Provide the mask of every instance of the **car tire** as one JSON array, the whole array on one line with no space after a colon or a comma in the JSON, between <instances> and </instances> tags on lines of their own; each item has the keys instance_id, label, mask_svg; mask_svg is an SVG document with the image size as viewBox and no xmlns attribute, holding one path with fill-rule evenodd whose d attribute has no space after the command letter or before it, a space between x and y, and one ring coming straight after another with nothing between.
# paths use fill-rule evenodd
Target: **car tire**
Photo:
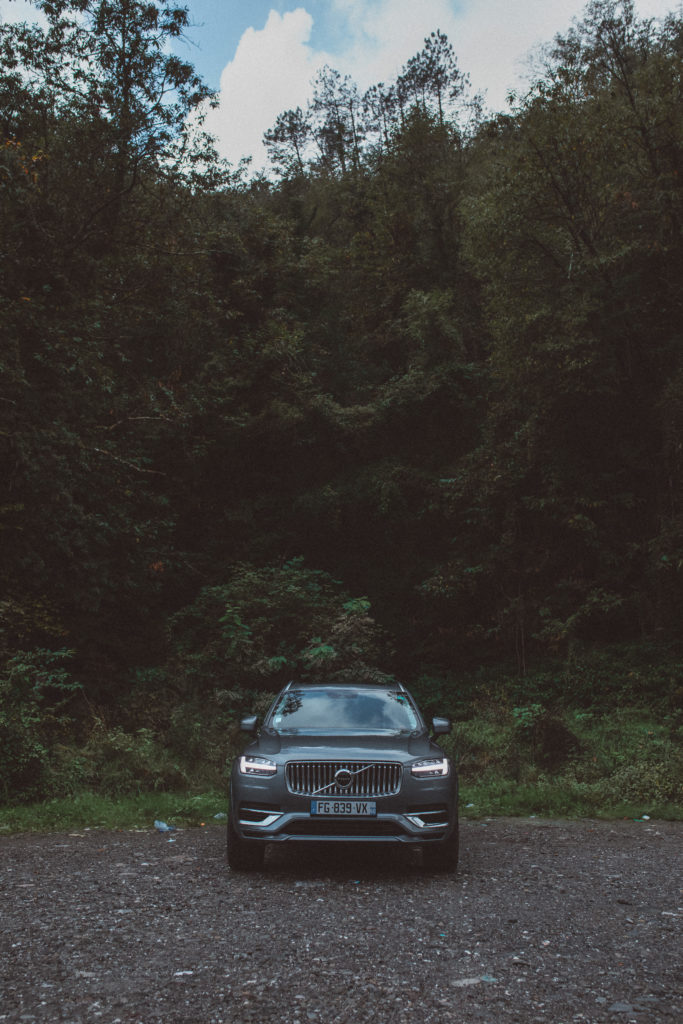
<instances>
[{"instance_id":1,"label":"car tire","mask_svg":"<svg viewBox=\"0 0 683 1024\"><path fill-rule=\"evenodd\" d=\"M459 830L457 820L450 835L446 839L423 846L423 865L427 870L444 873L453 873L457 870L459 854Z\"/></svg>"},{"instance_id":2,"label":"car tire","mask_svg":"<svg viewBox=\"0 0 683 1024\"><path fill-rule=\"evenodd\" d=\"M234 871L254 871L263 868L265 849L265 843L257 841L246 840L239 836L233 824L231 816L229 814L227 829L227 859L230 869Z\"/></svg>"}]
</instances>

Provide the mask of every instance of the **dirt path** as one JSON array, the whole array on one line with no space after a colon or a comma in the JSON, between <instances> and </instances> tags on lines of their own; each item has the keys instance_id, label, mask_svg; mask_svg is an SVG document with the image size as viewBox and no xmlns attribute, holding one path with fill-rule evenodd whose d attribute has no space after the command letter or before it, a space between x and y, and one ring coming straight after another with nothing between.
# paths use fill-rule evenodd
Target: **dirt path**
<instances>
[{"instance_id":1,"label":"dirt path","mask_svg":"<svg viewBox=\"0 0 683 1024\"><path fill-rule=\"evenodd\" d=\"M417 855L390 849L271 848L264 872L249 877L229 873L224 860L225 829L217 827L178 833L174 842L154 832L94 832L0 838L0 1022L86 1022L160 1024L267 1024L435 1022L616 1022L650 1024L683 1020L680 950L682 910L681 824L650 822L601 823L498 819L463 823L461 867L455 879L425 875Z\"/></svg>"}]
</instances>

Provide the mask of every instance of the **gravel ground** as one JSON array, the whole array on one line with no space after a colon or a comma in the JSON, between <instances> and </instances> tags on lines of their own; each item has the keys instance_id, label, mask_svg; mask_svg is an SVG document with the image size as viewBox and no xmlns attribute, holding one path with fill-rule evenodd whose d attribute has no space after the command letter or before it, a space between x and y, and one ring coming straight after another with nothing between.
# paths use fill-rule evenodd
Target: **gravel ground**
<instances>
[{"instance_id":1,"label":"gravel ground","mask_svg":"<svg viewBox=\"0 0 683 1024\"><path fill-rule=\"evenodd\" d=\"M175 841L153 831L11 836L0 839L0 1021L208 1024L280 1021L284 1024L386 1022L615 1022L653 1024L683 1020L680 980L680 925L683 918L680 863L682 824L654 822L566 822L520 819L462 823L461 867L455 877L424 874L418 853L385 847L271 847L264 871L250 876L230 873L224 863L225 829L217 827L176 832Z\"/></svg>"}]
</instances>

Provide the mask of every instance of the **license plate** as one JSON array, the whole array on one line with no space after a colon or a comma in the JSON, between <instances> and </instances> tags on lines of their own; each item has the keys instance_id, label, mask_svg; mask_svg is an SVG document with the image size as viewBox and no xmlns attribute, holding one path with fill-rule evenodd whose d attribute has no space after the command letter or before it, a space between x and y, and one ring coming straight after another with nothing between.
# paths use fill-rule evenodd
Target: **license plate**
<instances>
[{"instance_id":1,"label":"license plate","mask_svg":"<svg viewBox=\"0 0 683 1024\"><path fill-rule=\"evenodd\" d=\"M363 800L318 799L311 801L311 815L338 816L376 816L376 802Z\"/></svg>"}]
</instances>

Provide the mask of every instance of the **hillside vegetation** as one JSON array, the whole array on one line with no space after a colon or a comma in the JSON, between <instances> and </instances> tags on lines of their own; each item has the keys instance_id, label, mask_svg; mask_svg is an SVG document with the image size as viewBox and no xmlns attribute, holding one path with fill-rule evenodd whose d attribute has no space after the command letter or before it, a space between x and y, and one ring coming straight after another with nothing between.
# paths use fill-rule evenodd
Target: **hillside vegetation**
<instances>
[{"instance_id":1,"label":"hillside vegetation","mask_svg":"<svg viewBox=\"0 0 683 1024\"><path fill-rule=\"evenodd\" d=\"M639 20L629 0L599 0L538 59L534 83L501 114L487 115L438 29L396 79L364 93L330 67L320 73L308 108L282 112L266 138L275 170L269 178L222 164L200 126L209 93L191 66L172 55L172 41L188 29L187 11L156 0L34 0L46 27L0 25L0 536L0 801L10 804L95 790L107 794L219 785L239 717L292 677L402 679L427 706L458 718L454 745L466 780L505 785L511 794L561 778L580 795L663 808L680 799L683 562L683 21L677 13L660 22Z\"/></svg>"}]
</instances>

